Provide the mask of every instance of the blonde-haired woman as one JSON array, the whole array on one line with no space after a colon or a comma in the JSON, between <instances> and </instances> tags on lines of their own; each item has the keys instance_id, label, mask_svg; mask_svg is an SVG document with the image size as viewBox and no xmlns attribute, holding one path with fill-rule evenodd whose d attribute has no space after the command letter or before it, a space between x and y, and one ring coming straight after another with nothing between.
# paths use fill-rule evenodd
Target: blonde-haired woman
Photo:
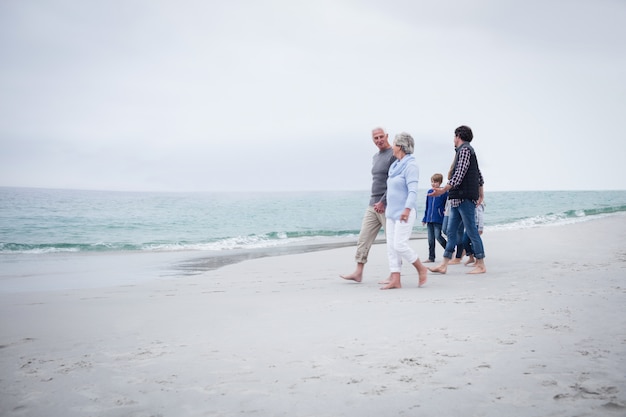
<instances>
[{"instance_id":1,"label":"blonde-haired woman","mask_svg":"<svg viewBox=\"0 0 626 417\"><path fill-rule=\"evenodd\" d=\"M387 182L386 232L387 240L387 250L391 275L389 280L382 289L390 289L401 288L401 272L403 259L412 264L418 272L420 288L426 283L428 270L420 261L418 256L409 245L409 241L416 218L417 192L419 173L417 164L413 155L414 149L414 139L407 133L401 133L395 136L393 144L393 153L397 160L391 165Z\"/></svg>"}]
</instances>

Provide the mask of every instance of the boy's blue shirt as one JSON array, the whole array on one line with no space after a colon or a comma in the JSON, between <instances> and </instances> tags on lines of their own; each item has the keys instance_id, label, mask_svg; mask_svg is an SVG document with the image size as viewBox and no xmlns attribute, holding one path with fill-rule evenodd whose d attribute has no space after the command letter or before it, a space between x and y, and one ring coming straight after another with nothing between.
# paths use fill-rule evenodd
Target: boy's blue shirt
<instances>
[{"instance_id":1,"label":"boy's blue shirt","mask_svg":"<svg viewBox=\"0 0 626 417\"><path fill-rule=\"evenodd\" d=\"M440 196L434 197L426 196L426 205L423 220L422 218L422 223L443 223L444 213L446 201L448 196L448 192L446 192ZM430 188L427 194L431 193L434 190Z\"/></svg>"}]
</instances>

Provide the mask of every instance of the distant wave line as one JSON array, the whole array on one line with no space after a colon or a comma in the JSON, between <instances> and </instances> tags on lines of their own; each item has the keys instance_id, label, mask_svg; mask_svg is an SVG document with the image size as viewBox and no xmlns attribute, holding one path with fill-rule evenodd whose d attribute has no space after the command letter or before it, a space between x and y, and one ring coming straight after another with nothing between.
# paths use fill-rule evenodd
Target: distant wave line
<instances>
[{"instance_id":1,"label":"distant wave line","mask_svg":"<svg viewBox=\"0 0 626 417\"><path fill-rule=\"evenodd\" d=\"M349 238L357 236L359 231L334 231L322 230L320 231L288 232L271 232L261 235L252 235L221 238L205 242L188 242L184 241L172 242L154 242L134 243L111 242L79 243L65 242L32 244L22 243L13 243L0 242L0 253L23 253L38 254L64 252L97 252L120 251L182 251L187 250L210 251L219 251L241 249L267 248L305 242L325 238L331 239L336 238Z\"/></svg>"},{"instance_id":2,"label":"distant wave line","mask_svg":"<svg viewBox=\"0 0 626 417\"><path fill-rule=\"evenodd\" d=\"M626 206L617 206L615 207L609 207L593 209L570 210L559 213L552 213L508 221L504 223L486 226L484 227L488 230L504 229L508 230L552 226L556 226L575 223L582 222L605 217L622 214L626 212Z\"/></svg>"},{"instance_id":3,"label":"distant wave line","mask_svg":"<svg viewBox=\"0 0 626 417\"><path fill-rule=\"evenodd\" d=\"M0 242L0 253L18 253L41 254L63 252L107 252L118 251L122 252L143 251L183 251L187 250L198 251L227 251L231 250L272 248L297 244L315 243L325 240L335 242L342 239L356 239L359 230L306 230L304 231L276 231L263 234L256 234L217 238L205 242L199 241L194 242L182 241L158 241L137 243L119 242L105 242L83 243L70 242L40 243L35 244L10 242ZM559 213L550 213L532 217L507 219L498 224L490 224L486 215L485 230L507 230L560 225L580 222L602 217L622 214L626 212L626 205L614 206L589 209L569 210ZM422 231L421 223L416 222L416 228Z\"/></svg>"}]
</instances>

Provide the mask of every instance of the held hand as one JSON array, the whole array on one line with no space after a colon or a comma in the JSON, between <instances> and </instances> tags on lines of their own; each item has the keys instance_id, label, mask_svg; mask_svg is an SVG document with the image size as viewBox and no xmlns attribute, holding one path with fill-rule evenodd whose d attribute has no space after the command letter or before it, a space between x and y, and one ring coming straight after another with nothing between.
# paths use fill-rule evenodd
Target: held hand
<instances>
[{"instance_id":1,"label":"held hand","mask_svg":"<svg viewBox=\"0 0 626 417\"><path fill-rule=\"evenodd\" d=\"M379 203L375 203L373 207L376 212L378 213L382 213L385 211L385 207L383 203L381 202L377 202Z\"/></svg>"},{"instance_id":2,"label":"held hand","mask_svg":"<svg viewBox=\"0 0 626 417\"><path fill-rule=\"evenodd\" d=\"M442 195L446 192L451 188L449 185L446 185L446 186L438 188L434 188L432 192L427 194L427 196L432 197L430 196L436 197Z\"/></svg>"},{"instance_id":3,"label":"held hand","mask_svg":"<svg viewBox=\"0 0 626 417\"><path fill-rule=\"evenodd\" d=\"M434 188L432 192L427 194L427 196L432 197L436 197L441 195L444 194L445 190L441 188L436 188L435 190Z\"/></svg>"},{"instance_id":4,"label":"held hand","mask_svg":"<svg viewBox=\"0 0 626 417\"><path fill-rule=\"evenodd\" d=\"M409 217L410 211L410 209L409 208L405 208L405 209L401 215L400 217L400 221L403 222L407 222Z\"/></svg>"}]
</instances>

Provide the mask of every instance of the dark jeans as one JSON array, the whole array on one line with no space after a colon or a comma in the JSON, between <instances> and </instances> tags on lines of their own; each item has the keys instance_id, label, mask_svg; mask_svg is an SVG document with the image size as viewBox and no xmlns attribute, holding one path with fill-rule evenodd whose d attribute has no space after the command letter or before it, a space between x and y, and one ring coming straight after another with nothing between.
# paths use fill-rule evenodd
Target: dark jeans
<instances>
[{"instance_id":1,"label":"dark jeans","mask_svg":"<svg viewBox=\"0 0 626 417\"><path fill-rule=\"evenodd\" d=\"M464 225L462 221L461 221L458 226L456 236L457 240L456 249L456 258L461 259L463 258L463 253L464 247L463 242L464 230Z\"/></svg>"},{"instance_id":2,"label":"dark jeans","mask_svg":"<svg viewBox=\"0 0 626 417\"><path fill-rule=\"evenodd\" d=\"M474 252L472 244L470 239L469 236L466 231L465 231L463 235L463 246L465 250L467 255L474 255Z\"/></svg>"},{"instance_id":3,"label":"dark jeans","mask_svg":"<svg viewBox=\"0 0 626 417\"><path fill-rule=\"evenodd\" d=\"M462 221L458 224L457 233L457 250L456 257L460 259L462 258L463 250L464 249L463 242L464 227ZM449 220L449 216L444 216L444 219L442 227L442 233L445 234L448 239L450 238L450 233L453 233L450 227Z\"/></svg>"},{"instance_id":4,"label":"dark jeans","mask_svg":"<svg viewBox=\"0 0 626 417\"><path fill-rule=\"evenodd\" d=\"M469 200L463 200L458 207L452 207L449 220L449 227L453 230L459 227L459 223L470 224L474 227L465 228L471 242L476 259L481 259L485 257L484 249L481 237L478 232L478 228L475 226L476 222L475 215L475 206L473 202ZM451 259L455 246L459 243L456 235L452 234L448 236L448 243L444 252L444 257Z\"/></svg>"},{"instance_id":5,"label":"dark jeans","mask_svg":"<svg viewBox=\"0 0 626 417\"><path fill-rule=\"evenodd\" d=\"M445 249L447 242L445 238L441 235L442 229L442 224L438 223L429 222L427 225L428 234L429 254L429 260L434 261L435 259L435 240Z\"/></svg>"}]
</instances>

